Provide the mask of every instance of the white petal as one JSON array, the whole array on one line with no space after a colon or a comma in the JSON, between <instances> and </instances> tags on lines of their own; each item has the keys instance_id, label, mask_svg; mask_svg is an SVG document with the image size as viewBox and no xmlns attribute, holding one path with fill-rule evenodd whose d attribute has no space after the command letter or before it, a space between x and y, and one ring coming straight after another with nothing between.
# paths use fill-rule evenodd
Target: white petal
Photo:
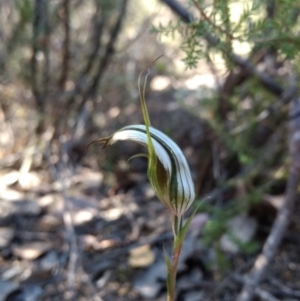
<instances>
[{"instance_id":1,"label":"white petal","mask_svg":"<svg viewBox=\"0 0 300 301\"><path fill-rule=\"evenodd\" d=\"M143 132L139 131L134 128L138 126L129 126L123 128L117 132L111 137L110 144L112 144L120 140L131 140L142 144L146 147L148 143L147 138L147 134ZM166 169L167 169L169 173L170 175L172 171L171 162L169 156L164 147L158 142L154 139L152 139L153 144L155 149L155 152L158 158ZM145 125L144 128L145 130Z\"/></svg>"},{"instance_id":2,"label":"white petal","mask_svg":"<svg viewBox=\"0 0 300 301\"><path fill-rule=\"evenodd\" d=\"M158 158L169 172L170 176L170 182L172 179L175 189L170 187L169 195L159 197L164 199L165 203L171 203L174 213L180 216L184 213L193 202L195 197L194 186L191 175L190 170L185 157L177 144L166 135L160 131L151 127L149 128L156 154ZM148 142L147 143L146 125L131 125L123 128L114 134L111 138L109 143L112 144L119 140L133 140L147 146Z\"/></svg>"}]
</instances>

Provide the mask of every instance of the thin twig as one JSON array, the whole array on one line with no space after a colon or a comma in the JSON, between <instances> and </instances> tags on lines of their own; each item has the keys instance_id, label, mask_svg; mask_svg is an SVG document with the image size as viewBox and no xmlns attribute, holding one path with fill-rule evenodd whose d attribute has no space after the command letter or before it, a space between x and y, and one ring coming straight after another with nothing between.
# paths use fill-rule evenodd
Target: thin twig
<instances>
[{"instance_id":1,"label":"thin twig","mask_svg":"<svg viewBox=\"0 0 300 301\"><path fill-rule=\"evenodd\" d=\"M232 40L236 38L228 32L216 24L207 16L205 12L198 3L194 0L192 0L194 4L200 13L200 14L204 20L208 23L218 31L224 34L229 38Z\"/></svg>"},{"instance_id":2,"label":"thin twig","mask_svg":"<svg viewBox=\"0 0 300 301\"><path fill-rule=\"evenodd\" d=\"M105 49L104 54L99 63L96 74L93 76L90 74L92 70L98 55L99 50L102 46L101 39L104 26L107 19L105 14L102 11L100 6L97 6L97 8L94 19L95 19L95 26L94 33L92 36L92 41L94 45L86 65L83 69L75 86L72 90L62 94L59 98L66 100L67 105L71 104L75 96L79 95L79 94L83 95L79 104L79 110L81 111L89 97L94 98L101 80L103 74L114 52L114 46L118 36L121 30L124 19L125 18L128 0L123 0L121 6L117 20L110 33L110 39L106 45Z\"/></svg>"},{"instance_id":3,"label":"thin twig","mask_svg":"<svg viewBox=\"0 0 300 301\"><path fill-rule=\"evenodd\" d=\"M43 4L43 12L44 38L42 50L44 55L44 59L45 61L43 71L43 89L44 107L46 104L47 100L49 91L50 67L49 45L50 43L50 34L49 13L49 1L45 1Z\"/></svg>"},{"instance_id":4,"label":"thin twig","mask_svg":"<svg viewBox=\"0 0 300 301\"><path fill-rule=\"evenodd\" d=\"M276 290L278 293L278 289L282 294L293 297L300 298L300 290L294 290L278 281L278 280L274 278L275 279L269 279L269 282L276 287Z\"/></svg>"},{"instance_id":5,"label":"thin twig","mask_svg":"<svg viewBox=\"0 0 300 301\"><path fill-rule=\"evenodd\" d=\"M38 86L39 86L38 81L38 67L37 54L40 47L39 46L39 41L41 34L41 28L43 5L43 0L35 0L34 12L33 31L32 53L31 62L32 91L34 95L37 107L39 111L42 111L43 107L43 100L40 92Z\"/></svg>"},{"instance_id":6,"label":"thin twig","mask_svg":"<svg viewBox=\"0 0 300 301\"><path fill-rule=\"evenodd\" d=\"M75 288L77 271L78 267L79 251L77 242L77 238L74 227L72 214L71 213L70 199L67 195L67 190L68 186L66 182L67 178L71 176L71 169L68 163L68 156L65 145L62 145L62 157L59 175L61 181L63 186L62 194L64 202L63 214L63 218L65 226L66 231L66 235L69 251L69 260L67 272L67 287L66 298L71 301L76 299L76 292Z\"/></svg>"},{"instance_id":7,"label":"thin twig","mask_svg":"<svg viewBox=\"0 0 300 301\"><path fill-rule=\"evenodd\" d=\"M63 15L62 17L64 29L64 33L65 37L64 36L63 51L63 55L62 64L61 75L59 81L59 86L61 90L64 90L66 81L68 76L69 70L70 53L69 49L70 45L70 4L69 0L64 0L62 5L63 11Z\"/></svg>"},{"instance_id":8,"label":"thin twig","mask_svg":"<svg viewBox=\"0 0 300 301\"><path fill-rule=\"evenodd\" d=\"M255 294L260 297L261 300L266 301L281 301L275 297L270 293L268 291L261 289L263 288L257 287L255 290Z\"/></svg>"},{"instance_id":9,"label":"thin twig","mask_svg":"<svg viewBox=\"0 0 300 301\"><path fill-rule=\"evenodd\" d=\"M270 293L264 289L263 289L260 287L256 287L255 290L254 294L260 298L261 300L266 301L281 301L275 297ZM237 282L242 284L246 282L246 278L241 275L237 274L233 274L235 275L231 275L233 279Z\"/></svg>"},{"instance_id":10,"label":"thin twig","mask_svg":"<svg viewBox=\"0 0 300 301\"><path fill-rule=\"evenodd\" d=\"M216 182L217 189L218 187L219 189L222 185L223 180L222 177L221 166L219 148L217 142L218 141L214 141L212 145L212 149L213 167L213 173L214 179ZM222 204L222 194L220 189L217 197L217 198L216 204L219 209Z\"/></svg>"},{"instance_id":11,"label":"thin twig","mask_svg":"<svg viewBox=\"0 0 300 301\"><path fill-rule=\"evenodd\" d=\"M92 67L96 64L97 58L102 45L102 38L104 26L107 20L107 14L103 12L100 2L96 1L96 5L97 5L95 13L93 17L93 22L92 22L94 26L92 34L90 40L91 40L92 48L91 52L88 55L87 62L80 74L73 90L69 94L68 92L67 103L70 104L76 95L82 94L84 89L88 82L88 80L91 76Z\"/></svg>"},{"instance_id":12,"label":"thin twig","mask_svg":"<svg viewBox=\"0 0 300 301\"><path fill-rule=\"evenodd\" d=\"M128 0L123 0L122 3L117 20L115 24L110 33L110 39L106 46L105 52L104 56L101 61L96 74L93 79L92 83L86 94L89 98L89 96L94 97L103 73L110 59L114 52L114 46L117 38L122 26L124 18L125 18Z\"/></svg>"},{"instance_id":13,"label":"thin twig","mask_svg":"<svg viewBox=\"0 0 300 301\"><path fill-rule=\"evenodd\" d=\"M177 1L171 0L160 0L164 3L171 8L171 10L175 13L186 23L190 23L194 19L192 15L179 3Z\"/></svg>"},{"instance_id":14,"label":"thin twig","mask_svg":"<svg viewBox=\"0 0 300 301\"><path fill-rule=\"evenodd\" d=\"M84 282L88 285L89 285L92 291L92 300L95 301L103 301L103 300L99 295L96 288L91 279L90 275L87 274L81 264L80 269L80 271L82 275L83 281Z\"/></svg>"}]
</instances>

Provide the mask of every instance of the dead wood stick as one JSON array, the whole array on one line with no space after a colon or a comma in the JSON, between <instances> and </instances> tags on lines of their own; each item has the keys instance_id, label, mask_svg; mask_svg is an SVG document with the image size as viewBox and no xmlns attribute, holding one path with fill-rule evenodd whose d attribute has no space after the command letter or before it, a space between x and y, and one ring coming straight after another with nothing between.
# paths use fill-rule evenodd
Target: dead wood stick
<instances>
[{"instance_id":1,"label":"dead wood stick","mask_svg":"<svg viewBox=\"0 0 300 301\"><path fill-rule=\"evenodd\" d=\"M261 298L261 300L266 301L281 301L275 297L267 291L262 289L258 287L255 290L255 294Z\"/></svg>"},{"instance_id":2,"label":"dead wood stick","mask_svg":"<svg viewBox=\"0 0 300 301\"><path fill-rule=\"evenodd\" d=\"M293 119L290 123L290 146L289 144L291 159L290 168L285 197L285 202L279 210L275 221L265 244L262 252L256 260L252 270L248 276L245 284L241 292L236 300L239 301L248 301L252 300L256 288L262 279L283 237L285 231L288 225L290 215L295 202L298 196L298 188L300 181L300 117ZM293 115L297 112L300 112L300 95L294 97L289 115Z\"/></svg>"}]
</instances>

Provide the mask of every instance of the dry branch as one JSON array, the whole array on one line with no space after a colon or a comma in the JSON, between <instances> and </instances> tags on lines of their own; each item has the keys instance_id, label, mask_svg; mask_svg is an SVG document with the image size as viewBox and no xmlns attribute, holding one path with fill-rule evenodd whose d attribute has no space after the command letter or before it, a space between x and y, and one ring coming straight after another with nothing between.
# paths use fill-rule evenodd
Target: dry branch
<instances>
[{"instance_id":1,"label":"dry branch","mask_svg":"<svg viewBox=\"0 0 300 301\"><path fill-rule=\"evenodd\" d=\"M36 130L36 134L41 134L44 130L44 115L48 91L50 62L49 59L49 37L50 35L48 9L49 3L45 0L35 0L34 12L33 31L32 49L31 64L31 82L32 92L34 96L38 112L40 115L39 121ZM40 67L38 61L38 54L41 50L42 54L43 52L44 62L43 68Z\"/></svg>"},{"instance_id":2,"label":"dry branch","mask_svg":"<svg viewBox=\"0 0 300 301\"><path fill-rule=\"evenodd\" d=\"M128 0L123 0L122 3L117 20L115 24L110 33L110 39L107 44L106 47L104 55L100 63L96 74L93 79L92 83L89 88L86 95L88 98L89 96L94 97L102 76L110 59L114 52L114 48L116 40L120 31L121 30L124 18L125 18Z\"/></svg>"},{"instance_id":3,"label":"dry branch","mask_svg":"<svg viewBox=\"0 0 300 301\"><path fill-rule=\"evenodd\" d=\"M87 80L91 75L92 67L96 64L99 51L101 49L102 43L101 43L103 32L104 26L107 20L107 14L103 13L103 11L101 7L100 2L97 2L96 10L93 18L93 22L94 26L92 35L91 36L92 51L88 56L86 65L80 73L79 77L76 83L73 91L68 100L68 104L72 102L75 95L82 94L84 89L87 84Z\"/></svg>"},{"instance_id":4,"label":"dry branch","mask_svg":"<svg viewBox=\"0 0 300 301\"><path fill-rule=\"evenodd\" d=\"M259 287L256 287L255 290L254 295L258 296L262 301L279 301L279 300L266 290ZM246 278L239 274L234 274L230 277L233 279L237 282L243 284L246 282Z\"/></svg>"},{"instance_id":5,"label":"dry branch","mask_svg":"<svg viewBox=\"0 0 300 301\"><path fill-rule=\"evenodd\" d=\"M43 0L35 0L34 14L33 29L32 55L31 60L31 65L32 87L32 91L34 95L37 107L39 111L41 111L43 107L43 99L38 87L39 86L38 81L38 67L37 54L40 47L39 43L39 39L41 34L43 7Z\"/></svg>"},{"instance_id":6,"label":"dry branch","mask_svg":"<svg viewBox=\"0 0 300 301\"><path fill-rule=\"evenodd\" d=\"M63 46L63 54L61 75L59 81L59 86L61 90L64 90L66 81L68 76L69 69L70 53L69 49L70 45L70 4L69 0L64 0L62 5L63 11L62 22L63 20L64 32L65 36Z\"/></svg>"}]
</instances>

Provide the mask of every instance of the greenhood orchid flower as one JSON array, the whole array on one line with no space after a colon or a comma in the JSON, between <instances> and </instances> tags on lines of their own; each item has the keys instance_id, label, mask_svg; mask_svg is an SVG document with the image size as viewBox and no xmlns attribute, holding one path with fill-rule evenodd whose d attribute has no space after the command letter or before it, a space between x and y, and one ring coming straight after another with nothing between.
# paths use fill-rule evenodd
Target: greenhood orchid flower
<instances>
[{"instance_id":1,"label":"greenhood orchid flower","mask_svg":"<svg viewBox=\"0 0 300 301\"><path fill-rule=\"evenodd\" d=\"M152 127L148 127L144 125L131 125L121 129L109 137L98 140L98 142L105 142L104 148L120 140L131 140L140 143L148 148L148 154L141 154L131 157L144 156L148 157L148 176L151 184L157 196L164 205L175 215L180 218L193 202L195 197L194 186L191 175L190 170L185 157L177 144L166 135L160 131ZM148 129L150 136L151 141L148 138Z\"/></svg>"},{"instance_id":2,"label":"greenhood orchid flower","mask_svg":"<svg viewBox=\"0 0 300 301\"><path fill-rule=\"evenodd\" d=\"M122 128L111 136L94 141L105 143L103 148L120 140L131 140L139 143L148 148L148 154L139 154L132 157L144 156L148 158L148 166L147 173L151 184L157 196L164 205L176 216L173 228L175 235L181 227L182 216L193 202L195 197L194 186L191 175L190 170L185 157L177 144L166 135L160 131L151 126L145 99L145 88L146 80L141 92L140 83L141 75L145 68L139 76L138 85L141 107L145 125L132 125Z\"/></svg>"},{"instance_id":3,"label":"greenhood orchid flower","mask_svg":"<svg viewBox=\"0 0 300 301\"><path fill-rule=\"evenodd\" d=\"M145 125L132 125L124 127L119 130L112 135L92 142L97 142L104 143L104 148L108 145L112 145L118 141L127 140L138 142L147 148L148 154L138 154L130 158L144 156L148 158L148 164L147 173L151 184L157 196L160 200L173 214L173 225L174 241L172 258L169 258L165 251L165 258L168 272L167 279L167 301L175 301L175 289L177 268L182 247L183 242L191 222L197 210L197 207L183 226L182 217L183 215L193 202L195 197L194 186L191 175L190 170L185 157L176 143L165 134L151 126L145 99L145 83L141 92L140 83L141 76L150 63L140 74L138 82L138 86L141 105Z\"/></svg>"}]
</instances>

